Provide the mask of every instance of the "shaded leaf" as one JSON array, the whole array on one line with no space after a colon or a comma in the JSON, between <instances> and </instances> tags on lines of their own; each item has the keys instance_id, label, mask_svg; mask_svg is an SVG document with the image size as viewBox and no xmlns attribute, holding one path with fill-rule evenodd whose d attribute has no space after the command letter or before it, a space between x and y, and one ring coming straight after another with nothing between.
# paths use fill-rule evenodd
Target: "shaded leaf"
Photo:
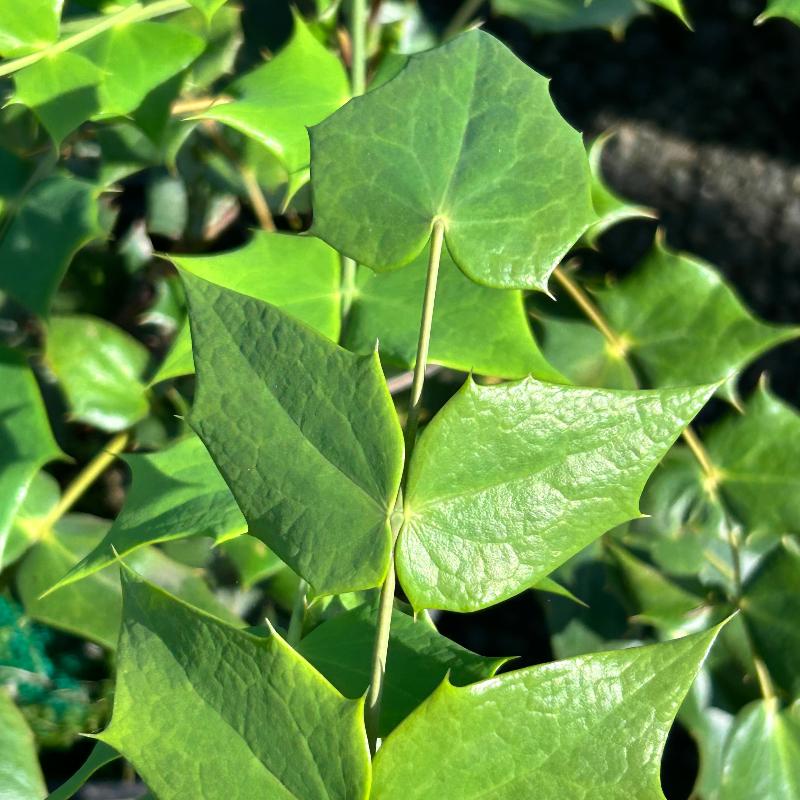
<instances>
[{"instance_id":1,"label":"shaded leaf","mask_svg":"<svg viewBox=\"0 0 800 800\"><path fill-rule=\"evenodd\" d=\"M545 289L550 271L595 218L590 199L590 175L581 137L558 114L549 95L547 81L527 67L491 35L475 29L430 52L412 56L396 78L348 104L311 130L314 219L311 231L343 253L380 272L409 263L425 248L435 220L444 223L447 246L456 264L474 281L495 287Z\"/></svg>"},{"instance_id":2,"label":"shaded leaf","mask_svg":"<svg viewBox=\"0 0 800 800\"><path fill-rule=\"evenodd\" d=\"M119 750L161 800L183 800L190 797L265 797L303 800L364 799L368 793L370 766L362 715L363 701L347 700L274 633L265 639L240 631L190 608L127 572L124 577L125 617L120 640L118 674L112 722L99 738ZM198 770L197 752L213 753Z\"/></svg>"},{"instance_id":3,"label":"shaded leaf","mask_svg":"<svg viewBox=\"0 0 800 800\"><path fill-rule=\"evenodd\" d=\"M354 356L273 306L206 281L188 273L182 273L188 296L198 385L191 421L232 491L248 523L249 533L258 537L321 594L370 588L381 583L388 565L391 536L389 521L399 484L403 458L402 435L376 352L369 356Z\"/></svg>"},{"instance_id":4,"label":"shaded leaf","mask_svg":"<svg viewBox=\"0 0 800 800\"><path fill-rule=\"evenodd\" d=\"M485 388L469 380L422 433L410 467L404 512L405 521L398 540L397 559L400 582L414 607L468 611L491 605L530 587L604 532L638 515L638 500L648 476L689 421L703 405L714 387L639 392L609 391L556 386L531 380Z\"/></svg>"},{"instance_id":5,"label":"shaded leaf","mask_svg":"<svg viewBox=\"0 0 800 800\"><path fill-rule=\"evenodd\" d=\"M36 745L33 734L23 716L4 689L0 686L0 752L3 756L0 760L0 797L4 800L42 800L47 792L38 759Z\"/></svg>"},{"instance_id":6,"label":"shaded leaf","mask_svg":"<svg viewBox=\"0 0 800 800\"><path fill-rule=\"evenodd\" d=\"M71 417L108 432L114 432L126 429L145 416L149 408L142 379L150 357L144 346L121 329L99 318L75 315L51 318L48 328L45 358L48 366L58 379L67 399Z\"/></svg>"},{"instance_id":7,"label":"shaded leaf","mask_svg":"<svg viewBox=\"0 0 800 800\"><path fill-rule=\"evenodd\" d=\"M120 757L117 752L103 742L97 742L87 760L76 772L73 776L56 790L47 796L47 800L68 800L75 795L92 776L97 771Z\"/></svg>"},{"instance_id":8,"label":"shaded leaf","mask_svg":"<svg viewBox=\"0 0 800 800\"><path fill-rule=\"evenodd\" d=\"M660 761L669 728L717 633L717 629L658 645L589 655L512 672L465 688L455 688L447 681L385 740L374 761L373 799L382 800L442 797L477 798L535 797L539 800L562 800L567 797L601 797L605 800L663 800L659 775ZM487 732L503 732L489 737Z\"/></svg>"},{"instance_id":9,"label":"shaded leaf","mask_svg":"<svg viewBox=\"0 0 800 800\"><path fill-rule=\"evenodd\" d=\"M448 674L455 685L463 685L492 676L507 659L482 657L441 636L427 619L412 617L394 608L392 616L389 648L379 730L379 735L384 737L414 710L424 699L430 695ZM346 697L363 697L370 683L372 670L372 653L376 634L377 602L364 604L324 622L301 640L297 651L329 679Z\"/></svg>"},{"instance_id":10,"label":"shaded leaf","mask_svg":"<svg viewBox=\"0 0 800 800\"><path fill-rule=\"evenodd\" d=\"M226 554L238 572L243 587L247 589L259 582L275 575L285 567L282 561L261 541L253 536L241 535L220 544L219 549Z\"/></svg>"},{"instance_id":11,"label":"shaded leaf","mask_svg":"<svg viewBox=\"0 0 800 800\"><path fill-rule=\"evenodd\" d=\"M584 0L492 0L492 6L496 13L512 17L523 22L534 32L551 33L558 33L593 28L602 28L617 32L624 30L632 19L642 13L645 7L640 0L592 0L588 3Z\"/></svg>"}]
</instances>

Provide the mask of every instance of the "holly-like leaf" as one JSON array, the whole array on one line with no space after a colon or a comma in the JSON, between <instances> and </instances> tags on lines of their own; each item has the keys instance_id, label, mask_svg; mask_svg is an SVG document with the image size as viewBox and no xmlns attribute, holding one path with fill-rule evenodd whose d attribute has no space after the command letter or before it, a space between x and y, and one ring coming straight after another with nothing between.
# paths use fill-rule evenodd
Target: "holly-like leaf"
<instances>
[{"instance_id":1,"label":"holly-like leaf","mask_svg":"<svg viewBox=\"0 0 800 800\"><path fill-rule=\"evenodd\" d=\"M64 0L30 0L24 4L12 1L0 2L0 55L5 58L18 57L43 48L53 43L58 37L62 4Z\"/></svg>"},{"instance_id":2,"label":"holly-like leaf","mask_svg":"<svg viewBox=\"0 0 800 800\"><path fill-rule=\"evenodd\" d=\"M611 326L628 346L629 353L641 366L651 385L662 387L714 382L726 379L728 395L735 393L735 376L758 355L779 344L800 335L800 328L765 324L753 317L713 267L692 257L670 251L658 242L636 271L618 284L597 294L597 301Z\"/></svg>"},{"instance_id":3,"label":"holly-like leaf","mask_svg":"<svg viewBox=\"0 0 800 800\"><path fill-rule=\"evenodd\" d=\"M756 24L761 24L769 19L776 18L784 18L800 26L800 8L795 0L768 0L766 9L756 20Z\"/></svg>"},{"instance_id":4,"label":"holly-like leaf","mask_svg":"<svg viewBox=\"0 0 800 800\"><path fill-rule=\"evenodd\" d=\"M647 479L675 439L707 400L714 387L635 392L582 389L545 384L530 380L484 388L469 380L422 433L411 463L404 505L404 522L397 545L397 566L401 584L414 607L467 611L489 606L527 589L607 530L639 515L638 500Z\"/></svg>"},{"instance_id":5,"label":"holly-like leaf","mask_svg":"<svg viewBox=\"0 0 800 800\"><path fill-rule=\"evenodd\" d=\"M58 379L67 399L71 417L108 432L114 432L126 429L145 416L149 407L142 378L149 362L149 355L145 347L121 329L101 319L88 316L53 317L49 322L45 358L48 366Z\"/></svg>"},{"instance_id":6,"label":"holly-like leaf","mask_svg":"<svg viewBox=\"0 0 800 800\"><path fill-rule=\"evenodd\" d=\"M800 796L800 705L796 703L790 710L780 711L776 700L755 701L743 709L737 715L727 741L723 758L721 781L719 788L719 800L787 799Z\"/></svg>"},{"instance_id":7,"label":"holly-like leaf","mask_svg":"<svg viewBox=\"0 0 800 800\"><path fill-rule=\"evenodd\" d=\"M201 118L217 120L255 139L276 155L290 173L295 173L309 166L309 143L306 128L320 122L346 102L350 96L349 81L340 60L314 37L299 14L294 12L294 33L286 47L273 59L240 78L226 90L235 97L233 102L214 106L202 113Z\"/></svg>"},{"instance_id":8,"label":"holly-like leaf","mask_svg":"<svg viewBox=\"0 0 800 800\"><path fill-rule=\"evenodd\" d=\"M338 340L341 326L340 261L338 254L323 242L312 237L274 233L258 232L248 244L234 251L208 256L171 256L171 260L180 268L209 282L270 303L310 326L334 342ZM153 379L152 383L195 372L188 321L180 331L164 362Z\"/></svg>"},{"instance_id":9,"label":"holly-like leaf","mask_svg":"<svg viewBox=\"0 0 800 800\"><path fill-rule=\"evenodd\" d=\"M730 415L713 427L705 437L709 455L719 471L719 479L725 498L749 533L762 533L778 538L787 533L800 534L800 414L771 393L763 381L745 405L743 413Z\"/></svg>"},{"instance_id":10,"label":"holly-like leaf","mask_svg":"<svg viewBox=\"0 0 800 800\"><path fill-rule=\"evenodd\" d=\"M0 760L0 798L7 800L41 800L47 792L38 758L36 745L33 734L23 716L4 689L0 686L0 752L3 756Z\"/></svg>"},{"instance_id":11,"label":"holly-like leaf","mask_svg":"<svg viewBox=\"0 0 800 800\"><path fill-rule=\"evenodd\" d=\"M248 523L249 533L258 537L322 595L374 587L382 582L387 568L392 537L389 524L402 471L403 445L398 420L375 352L368 356L355 356L273 306L211 283L189 273L182 273L188 296L198 387L191 421L232 491Z\"/></svg>"},{"instance_id":12,"label":"holly-like leaf","mask_svg":"<svg viewBox=\"0 0 800 800\"><path fill-rule=\"evenodd\" d=\"M791 696L800 695L800 674L797 667L800 662L800 630L796 624L800 614L800 550L797 539L789 539L786 545L782 544L769 554L745 584L741 605L756 651L764 661L773 681Z\"/></svg>"},{"instance_id":13,"label":"holly-like leaf","mask_svg":"<svg viewBox=\"0 0 800 800\"><path fill-rule=\"evenodd\" d=\"M200 439L193 434L159 453L124 456L132 471L132 486L121 512L101 542L59 579L53 591L90 575L114 562L118 556L123 557L147 545L195 536L211 536L220 541L239 535L246 530L246 523L232 495Z\"/></svg>"},{"instance_id":14,"label":"holly-like leaf","mask_svg":"<svg viewBox=\"0 0 800 800\"><path fill-rule=\"evenodd\" d=\"M410 263L423 249L436 222L444 224L447 247L454 261L470 278L484 284L504 288L546 288L548 277L563 255L596 217L591 207L589 167L581 138L559 115L549 95L547 81L518 60L505 46L485 32L474 30L426 53L411 56L405 68L391 81L349 103L310 131L312 156L313 232L344 254L380 272Z\"/></svg>"},{"instance_id":15,"label":"holly-like leaf","mask_svg":"<svg viewBox=\"0 0 800 800\"><path fill-rule=\"evenodd\" d=\"M3 566L8 566L17 560L38 541L44 521L60 499L60 486L52 476L43 471L37 473L29 485L9 530L3 560Z\"/></svg>"},{"instance_id":16,"label":"holly-like leaf","mask_svg":"<svg viewBox=\"0 0 800 800\"><path fill-rule=\"evenodd\" d=\"M378 735L385 736L413 711L422 701L430 695L448 674L455 685L465 685L491 676L508 659L484 657L467 650L439 634L425 617L414 618L394 608L392 615L390 639ZM362 697L370 684L377 615L377 603L367 603L326 621L301 640L298 651L336 686L346 697Z\"/></svg>"},{"instance_id":17,"label":"holly-like leaf","mask_svg":"<svg viewBox=\"0 0 800 800\"><path fill-rule=\"evenodd\" d=\"M467 278L455 265L447 253L443 253L439 276L430 345L429 360L447 367L511 379L532 375L543 380L565 382L564 377L546 361L540 352L529 326L521 292L482 287ZM367 269L360 269L357 288L342 343L349 349L362 352L369 350L379 340L382 359L397 366L412 369L415 363L418 334L427 270L427 255L423 253L405 269L378 275Z\"/></svg>"},{"instance_id":18,"label":"holly-like leaf","mask_svg":"<svg viewBox=\"0 0 800 800\"><path fill-rule=\"evenodd\" d=\"M234 628L193 610L135 576L124 575L124 621L120 642L113 719L100 738L124 755L160 800L184 800L191 797L229 797L239 789L241 797L292 798L299 800L364 800L368 796L370 765L363 720L363 700L347 700L276 634L261 638ZM197 752L209 754L198 770Z\"/></svg>"},{"instance_id":19,"label":"holly-like leaf","mask_svg":"<svg viewBox=\"0 0 800 800\"><path fill-rule=\"evenodd\" d=\"M36 184L20 202L17 207L5 209L11 216L5 233L0 232L0 289L7 292L28 309L41 316L48 316L52 298L74 254L85 244L101 235L97 216L96 187L72 176L53 175Z\"/></svg>"},{"instance_id":20,"label":"holly-like leaf","mask_svg":"<svg viewBox=\"0 0 800 800\"><path fill-rule=\"evenodd\" d=\"M570 0L492 0L492 6L496 13L518 19L524 23L534 32L547 33L559 33L594 28L606 29L616 33L622 32L633 18L641 14L644 7L638 0Z\"/></svg>"},{"instance_id":21,"label":"holly-like leaf","mask_svg":"<svg viewBox=\"0 0 800 800\"><path fill-rule=\"evenodd\" d=\"M600 797L604 800L663 800L659 776L660 759L670 726L717 633L717 629L661 644L578 657L516 671L467 687L455 688L447 681L386 739L374 760L373 800L457 797L461 799L535 797L539 800L562 800L567 797Z\"/></svg>"},{"instance_id":22,"label":"holly-like leaf","mask_svg":"<svg viewBox=\"0 0 800 800\"><path fill-rule=\"evenodd\" d=\"M5 553L6 543L13 520L25 498L29 487L39 469L49 461L59 458L62 454L52 435L44 405L34 376L23 357L14 351L0 348L0 384L3 388L0 398L0 468L0 567L5 565Z\"/></svg>"}]
</instances>

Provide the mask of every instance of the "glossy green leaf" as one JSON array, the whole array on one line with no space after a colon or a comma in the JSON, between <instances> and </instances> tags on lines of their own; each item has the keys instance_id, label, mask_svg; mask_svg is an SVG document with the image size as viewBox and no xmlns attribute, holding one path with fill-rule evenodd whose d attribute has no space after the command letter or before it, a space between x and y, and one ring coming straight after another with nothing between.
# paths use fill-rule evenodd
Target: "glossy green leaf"
<instances>
[{"instance_id":1,"label":"glossy green leaf","mask_svg":"<svg viewBox=\"0 0 800 800\"><path fill-rule=\"evenodd\" d=\"M47 793L39 762L33 734L23 716L4 689L0 687L0 775L0 799L5 800L42 800Z\"/></svg>"},{"instance_id":2,"label":"glossy green leaf","mask_svg":"<svg viewBox=\"0 0 800 800\"><path fill-rule=\"evenodd\" d=\"M551 800L593 796L606 800L663 800L659 776L660 759L670 726L717 633L717 629L657 645L589 655L512 672L465 688L455 688L447 681L385 740L374 762L373 800L457 797L461 800L524 797Z\"/></svg>"},{"instance_id":3,"label":"glossy green leaf","mask_svg":"<svg viewBox=\"0 0 800 800\"><path fill-rule=\"evenodd\" d=\"M0 4L0 55L6 58L17 57L43 48L51 44L58 38L61 10L63 0L27 0L23 3L12 0L3 0Z\"/></svg>"},{"instance_id":4,"label":"glossy green leaf","mask_svg":"<svg viewBox=\"0 0 800 800\"><path fill-rule=\"evenodd\" d=\"M48 366L56 376L66 396L72 418L108 432L115 432L128 428L147 414L148 404L142 379L149 361L149 355L145 347L121 329L101 319L88 316L53 317L49 322L45 358Z\"/></svg>"},{"instance_id":5,"label":"glossy green leaf","mask_svg":"<svg viewBox=\"0 0 800 800\"><path fill-rule=\"evenodd\" d=\"M737 716L727 742L723 759L719 800L751 800L758 797L767 800L789 800L800 796L800 708L796 705L791 709L781 712L776 701L756 701L743 709Z\"/></svg>"},{"instance_id":6,"label":"glossy green leaf","mask_svg":"<svg viewBox=\"0 0 800 800\"><path fill-rule=\"evenodd\" d=\"M422 701L430 695L448 674L455 685L464 685L492 676L507 658L486 658L465 649L439 634L431 623L423 617L416 619L395 609L392 616L386 678L381 708L380 735L385 736L413 711ZM378 604L369 602L323 623L301 640L298 651L346 696L356 698L364 695L370 683Z\"/></svg>"},{"instance_id":7,"label":"glossy green leaf","mask_svg":"<svg viewBox=\"0 0 800 800\"><path fill-rule=\"evenodd\" d=\"M723 494L739 520L745 524L747 532L765 533L777 538L786 533L800 534L800 414L769 391L763 381L746 403L743 413L730 415L712 428L705 437L708 451L719 471Z\"/></svg>"},{"instance_id":8,"label":"glossy green leaf","mask_svg":"<svg viewBox=\"0 0 800 800\"><path fill-rule=\"evenodd\" d=\"M12 564L37 542L40 536L43 523L47 515L55 506L60 498L60 486L52 476L42 471L34 475L9 529L3 561L4 567Z\"/></svg>"},{"instance_id":9,"label":"glossy green leaf","mask_svg":"<svg viewBox=\"0 0 800 800\"><path fill-rule=\"evenodd\" d=\"M267 639L242 632L195 611L127 572L124 579L125 615L120 642L117 684L112 722L99 737L124 755L160 800L184 800L196 797L225 797L237 800L256 797L304 800L365 800L369 792L370 764L363 722L363 701L347 700L274 632ZM199 762L197 753L209 755Z\"/></svg>"},{"instance_id":10,"label":"glossy green leaf","mask_svg":"<svg viewBox=\"0 0 800 800\"><path fill-rule=\"evenodd\" d=\"M233 102L215 106L202 113L202 118L216 120L230 126L261 143L278 157L290 173L309 167L309 145L306 127L318 123L344 104L350 97L349 81L340 60L315 38L299 15L294 13L294 33L286 47L273 59L238 79L227 91L235 97Z\"/></svg>"},{"instance_id":11,"label":"glossy green leaf","mask_svg":"<svg viewBox=\"0 0 800 800\"><path fill-rule=\"evenodd\" d=\"M613 287L598 293L596 299L611 326L628 345L629 353L642 368L651 384L657 386L675 386L714 382L728 378L728 393L735 391L735 377L748 363L767 350L800 334L800 328L765 324L751 315L713 267L692 257L670 251L658 242L636 271Z\"/></svg>"},{"instance_id":12,"label":"glossy green leaf","mask_svg":"<svg viewBox=\"0 0 800 800\"><path fill-rule=\"evenodd\" d=\"M440 269L430 346L429 360L447 367L511 379L531 375L544 380L564 382L565 378L542 357L530 328L520 291L483 288L467 278L444 252ZM348 349L363 352L370 350L379 342L382 360L409 369L414 367L427 269L427 254L423 253L407 269L381 274L361 268L343 342Z\"/></svg>"},{"instance_id":13,"label":"glossy green leaf","mask_svg":"<svg viewBox=\"0 0 800 800\"><path fill-rule=\"evenodd\" d=\"M334 341L338 340L341 326L340 309L340 260L338 254L321 241L312 237L260 232L245 246L234 251L208 256L171 256L172 261L183 270L215 284L270 303L295 317ZM188 323L181 330L164 362L153 379L152 383L195 372Z\"/></svg>"},{"instance_id":14,"label":"glossy green leaf","mask_svg":"<svg viewBox=\"0 0 800 800\"><path fill-rule=\"evenodd\" d=\"M768 0L766 10L756 19L756 24L760 24L772 18L784 18L789 20L800 26L800 8L795 0Z\"/></svg>"},{"instance_id":15,"label":"glossy green leaf","mask_svg":"<svg viewBox=\"0 0 800 800\"><path fill-rule=\"evenodd\" d=\"M198 387L191 422L209 450L245 516L251 534L257 536L322 595L373 587L381 582L388 566L391 537L389 522L399 484L403 458L402 435L377 355L355 356L273 306L214 284L188 273L182 273L188 296Z\"/></svg>"},{"instance_id":16,"label":"glossy green leaf","mask_svg":"<svg viewBox=\"0 0 800 800\"><path fill-rule=\"evenodd\" d=\"M97 770L120 758L117 752L103 742L97 742L87 760L70 779L53 792L48 795L46 800L68 800L74 796Z\"/></svg>"},{"instance_id":17,"label":"glossy green leaf","mask_svg":"<svg viewBox=\"0 0 800 800\"><path fill-rule=\"evenodd\" d=\"M121 616L122 601L118 566L90 575L79 585L69 585L52 594L41 596L90 551L97 547L109 529L109 522L84 514L73 514L62 518L23 559L16 573L16 586L28 616L51 626L89 639L111 649L116 648ZM217 600L203 579L193 570L175 562L156 549L141 549L129 558L129 563L153 581L175 593L187 602L231 623L242 623Z\"/></svg>"},{"instance_id":18,"label":"glossy green leaf","mask_svg":"<svg viewBox=\"0 0 800 800\"><path fill-rule=\"evenodd\" d=\"M54 589L70 584L92 574L114 562L117 556L123 557L147 545L194 536L211 536L221 541L246 531L246 523L234 499L202 442L193 434L158 453L124 456L132 471L132 486L122 510L103 540L65 575L60 578Z\"/></svg>"},{"instance_id":19,"label":"glossy green leaf","mask_svg":"<svg viewBox=\"0 0 800 800\"><path fill-rule=\"evenodd\" d=\"M61 456L61 452L53 437L35 377L22 356L13 351L0 347L0 385L3 389L0 399L0 495L0 566L4 566L6 543L13 520L24 500L35 475L44 464Z\"/></svg>"},{"instance_id":20,"label":"glossy green leaf","mask_svg":"<svg viewBox=\"0 0 800 800\"><path fill-rule=\"evenodd\" d=\"M548 277L563 255L595 218L590 199L590 173L581 138L559 115L549 95L547 81L518 60L504 45L486 33L475 29L427 53L411 56L406 67L391 81L348 104L311 130L314 219L311 231L343 253L380 272L410 263L423 249L437 220L444 224L447 246L454 261L473 281L502 288L546 288Z\"/></svg>"},{"instance_id":21,"label":"glossy green leaf","mask_svg":"<svg viewBox=\"0 0 800 800\"><path fill-rule=\"evenodd\" d=\"M397 564L401 583L414 608L441 608L464 611L482 608L512 596L536 583L604 532L639 514L638 501L646 480L675 439L707 400L714 387L639 392L609 391L563 387L530 380L484 388L469 380L420 436L410 468L404 511L405 522L398 539Z\"/></svg>"},{"instance_id":22,"label":"glossy green leaf","mask_svg":"<svg viewBox=\"0 0 800 800\"><path fill-rule=\"evenodd\" d=\"M90 184L71 176L53 175L36 184L16 208L6 210L11 216L5 233L0 233L0 289L7 292L24 306L41 316L47 316L53 295L58 287L74 254L84 245L102 234L97 217L96 188Z\"/></svg>"},{"instance_id":23,"label":"glossy green leaf","mask_svg":"<svg viewBox=\"0 0 800 800\"><path fill-rule=\"evenodd\" d=\"M746 623L756 651L765 663L772 679L777 685L792 696L800 696L800 627L796 624L800 616L800 549L798 539L788 541L787 545L780 545L761 563L756 571L746 582L741 603Z\"/></svg>"},{"instance_id":24,"label":"glossy green leaf","mask_svg":"<svg viewBox=\"0 0 800 800\"><path fill-rule=\"evenodd\" d=\"M640 0L573 0L492 0L492 6L496 13L512 17L523 22L534 32L557 33L594 28L608 29L616 33L624 30L632 19L642 13L644 7Z\"/></svg>"}]
</instances>

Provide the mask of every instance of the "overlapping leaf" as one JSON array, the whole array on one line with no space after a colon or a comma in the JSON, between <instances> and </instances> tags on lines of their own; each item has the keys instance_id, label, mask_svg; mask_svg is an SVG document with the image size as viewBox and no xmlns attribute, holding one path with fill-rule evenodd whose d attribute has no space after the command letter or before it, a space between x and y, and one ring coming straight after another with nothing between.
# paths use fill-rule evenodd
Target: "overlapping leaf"
<instances>
[{"instance_id":1,"label":"overlapping leaf","mask_svg":"<svg viewBox=\"0 0 800 800\"><path fill-rule=\"evenodd\" d=\"M435 222L443 223L448 250L460 269L479 283L506 288L546 288L548 276L565 252L595 219L590 196L590 174L581 138L558 114L549 95L547 81L522 63L491 35L473 30L430 52L412 56L403 70L386 84L352 101L310 131L314 217L312 231L341 252L380 272L410 263L425 246Z\"/></svg>"},{"instance_id":2,"label":"overlapping leaf","mask_svg":"<svg viewBox=\"0 0 800 800\"><path fill-rule=\"evenodd\" d=\"M9 695L0 686L0 754L0 797L4 800L42 800L46 793L45 783L39 763L33 734L24 718Z\"/></svg>"},{"instance_id":3,"label":"overlapping leaf","mask_svg":"<svg viewBox=\"0 0 800 800\"><path fill-rule=\"evenodd\" d=\"M261 539L322 595L373 587L381 583L388 565L391 534L389 523L400 479L403 457L401 432L376 354L356 357L271 305L210 283L191 274L182 273L188 296L198 388L191 420L234 495L248 523L249 532Z\"/></svg>"},{"instance_id":4,"label":"overlapping leaf","mask_svg":"<svg viewBox=\"0 0 800 800\"><path fill-rule=\"evenodd\" d=\"M447 681L386 739L374 762L373 800L426 800L433 797L488 798L535 797L539 800L562 800L566 797L601 797L605 800L663 800L659 776L661 755L671 723L718 631L714 630L658 645L584 656L516 671L465 688L455 688Z\"/></svg>"},{"instance_id":5,"label":"overlapping leaf","mask_svg":"<svg viewBox=\"0 0 800 800\"><path fill-rule=\"evenodd\" d=\"M39 540L47 516L59 501L61 492L58 482L47 472L41 471L36 474L28 486L24 498L14 516L9 530L2 562L4 567L13 563L18 559Z\"/></svg>"},{"instance_id":6,"label":"overlapping leaf","mask_svg":"<svg viewBox=\"0 0 800 800\"><path fill-rule=\"evenodd\" d=\"M369 790L370 765L362 716L363 701L347 700L275 633L264 639L237 630L193 610L132 575L124 575L124 623L120 641L117 685L111 724L99 737L124 755L161 800L183 800L190 797L225 797L235 800L257 797L303 800L365 800ZM214 754L198 761L198 753Z\"/></svg>"},{"instance_id":7,"label":"overlapping leaf","mask_svg":"<svg viewBox=\"0 0 800 800\"><path fill-rule=\"evenodd\" d=\"M119 328L101 319L88 316L63 316L51 318L48 330L45 359L48 366L56 376L66 396L72 418L109 432L124 430L145 416L148 410L145 386L142 379L149 361L149 354L143 345Z\"/></svg>"},{"instance_id":8,"label":"overlapping leaf","mask_svg":"<svg viewBox=\"0 0 800 800\"><path fill-rule=\"evenodd\" d=\"M411 462L397 555L398 573L404 590L414 606L465 611L488 606L528 588L604 532L638 514L638 498L650 473L711 393L713 387L638 392L610 391L564 387L529 380L492 387L481 387L469 380L422 434Z\"/></svg>"}]
</instances>

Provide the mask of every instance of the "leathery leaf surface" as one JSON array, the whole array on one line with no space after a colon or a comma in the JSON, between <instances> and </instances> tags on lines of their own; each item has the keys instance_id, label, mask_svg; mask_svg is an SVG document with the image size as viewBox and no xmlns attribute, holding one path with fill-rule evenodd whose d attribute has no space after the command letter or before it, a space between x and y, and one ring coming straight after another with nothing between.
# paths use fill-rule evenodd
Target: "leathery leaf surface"
<instances>
[{"instance_id":1,"label":"leathery leaf surface","mask_svg":"<svg viewBox=\"0 0 800 800\"><path fill-rule=\"evenodd\" d=\"M411 462L404 509L405 520L398 539L397 565L400 581L413 607L471 611L496 603L532 586L605 531L639 515L638 501L648 476L712 392L713 386L651 391L619 391L565 387L528 380L484 388L470 380L444 407L420 437Z\"/></svg>"},{"instance_id":2,"label":"leathery leaf surface","mask_svg":"<svg viewBox=\"0 0 800 800\"><path fill-rule=\"evenodd\" d=\"M564 254L596 218L590 198L590 171L580 135L559 115L549 95L547 80L527 67L502 44L484 31L472 30L433 50L412 57L396 77L364 96L356 98L310 130L314 217L312 232L358 262L380 272L409 263L424 248L437 219L445 225L447 247L456 264L474 281L495 287L545 289L549 275Z\"/></svg>"},{"instance_id":3,"label":"leathery leaf surface","mask_svg":"<svg viewBox=\"0 0 800 800\"><path fill-rule=\"evenodd\" d=\"M459 689L446 682L386 739L374 762L373 800L427 800L444 797L465 800L510 800L517 798L552 800L600 798L604 800L663 800L659 777L660 760L670 726L717 633L717 628L667 643L577 657L520 670Z\"/></svg>"},{"instance_id":4,"label":"leathery leaf surface","mask_svg":"<svg viewBox=\"0 0 800 800\"><path fill-rule=\"evenodd\" d=\"M240 631L186 605L124 569L123 574L124 617L119 647L118 673L112 722L99 737L129 760L159 800L202 798L209 800L334 800L357 800L368 797L370 764L363 724L363 701L347 700L275 633L265 638Z\"/></svg>"},{"instance_id":5,"label":"leathery leaf surface","mask_svg":"<svg viewBox=\"0 0 800 800\"><path fill-rule=\"evenodd\" d=\"M244 514L250 534L257 536L322 595L375 587L381 583L387 569L391 542L389 519L399 484L403 459L402 435L376 352L364 357L349 353L272 305L210 283L184 272L198 385L191 423L208 449Z\"/></svg>"}]
</instances>

